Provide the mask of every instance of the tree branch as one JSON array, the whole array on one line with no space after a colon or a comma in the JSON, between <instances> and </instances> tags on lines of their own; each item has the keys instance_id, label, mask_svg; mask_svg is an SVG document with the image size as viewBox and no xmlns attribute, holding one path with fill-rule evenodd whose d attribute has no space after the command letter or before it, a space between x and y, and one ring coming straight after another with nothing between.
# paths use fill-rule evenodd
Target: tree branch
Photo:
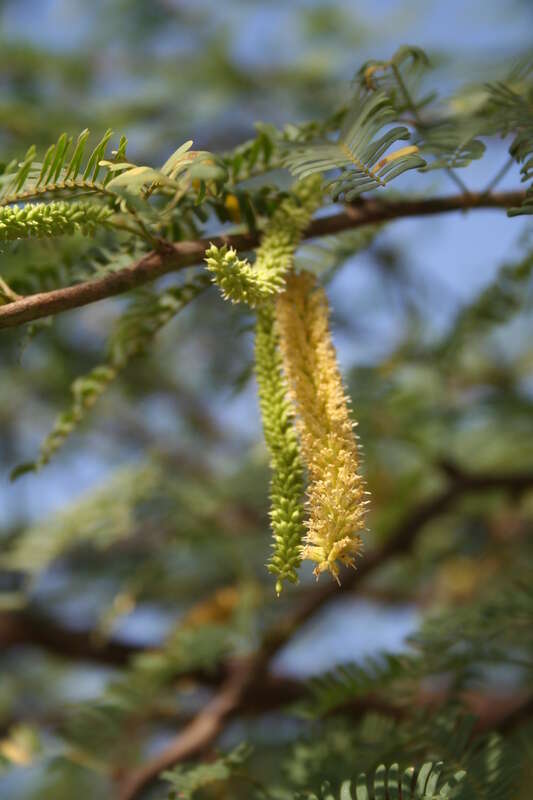
<instances>
[{"instance_id":1,"label":"tree branch","mask_svg":"<svg viewBox=\"0 0 533 800\"><path fill-rule=\"evenodd\" d=\"M52 654L73 660L92 661L117 667L126 666L131 656L143 649L127 644L113 641L97 642L90 632L73 630L51 619L27 610L22 611L8 611L0 613L0 649L26 645L40 647Z\"/></svg>"},{"instance_id":2,"label":"tree branch","mask_svg":"<svg viewBox=\"0 0 533 800\"><path fill-rule=\"evenodd\" d=\"M122 780L120 774L116 776L117 780L119 800L132 800L166 768L193 756L202 750L220 734L227 716L238 708L244 693L254 674L255 659L241 661L235 664L228 678L214 697L193 720L165 749Z\"/></svg>"},{"instance_id":3,"label":"tree branch","mask_svg":"<svg viewBox=\"0 0 533 800\"><path fill-rule=\"evenodd\" d=\"M123 293L152 281L161 276L199 263L211 242L219 246L226 244L240 251L250 250L259 244L260 234L244 233L174 243L162 241L159 249L148 253L129 267L107 274L102 278L47 292L30 295L0 307L0 329L15 326L86 305ZM486 195L478 193L465 196L448 196L430 199L389 201L369 199L346 207L343 212L314 220L305 233L304 238L311 238L338 233L345 230L395 219L429 215L479 208L506 208L518 205L523 201L526 193L519 191Z\"/></svg>"}]
</instances>

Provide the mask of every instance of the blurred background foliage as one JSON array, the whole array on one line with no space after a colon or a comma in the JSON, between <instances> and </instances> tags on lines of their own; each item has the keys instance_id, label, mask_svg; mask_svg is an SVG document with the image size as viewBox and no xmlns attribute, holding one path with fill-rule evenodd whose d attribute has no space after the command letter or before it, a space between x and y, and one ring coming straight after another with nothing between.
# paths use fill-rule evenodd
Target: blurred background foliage
<instances>
[{"instance_id":1,"label":"blurred background foliage","mask_svg":"<svg viewBox=\"0 0 533 800\"><path fill-rule=\"evenodd\" d=\"M209 290L160 333L147 354L133 361L49 467L9 485L9 470L33 457L58 412L65 407L73 380L103 361L107 333L126 302L122 296L1 337L0 533L5 554L0 581L5 646L0 657L1 796L14 799L110 798L113 769L155 751L204 703L222 660L254 651L267 625L282 617L315 587L311 574L277 602L264 564L269 555L267 458L261 439L252 369L251 318ZM326 117L343 101L355 72L369 58L386 58L404 41L424 47L433 60L432 84L444 99L463 86L453 103L474 103L478 83L500 78L530 53L533 10L528 1L426 3L419 0L360 2L205 0L42 0L3 0L0 4L0 162L22 156L32 142L44 149L62 130L126 133L135 163L160 164L184 140L193 138L197 149L226 150L253 136L255 121L283 124ZM533 245L528 217L509 220L502 211L476 211L471 214L405 221L300 248L300 263L321 263L334 313L334 332L364 447L365 471L372 496L368 548L387 540L412 510L468 475L532 471L533 364L530 267ZM522 623L531 610L512 587L530 582L532 494L498 490L464 493L422 530L412 551L393 559L361 586L325 607L276 657L273 675L296 682L344 663L406 647L406 637L417 635L427 663L370 683L392 702L412 703L430 669L428 652L444 648L446 625L457 616L452 642L463 626L488 632L487 608L512 593L509 617ZM309 703L329 714L308 726L309 709L262 709L231 722L219 744L226 749L245 738L255 745L252 774L270 783L285 763L286 785L303 788L375 767L380 761L415 758L449 738L450 722L420 719L416 731L377 711L357 720L328 713L343 701L336 689ZM488 657L477 639L468 669L456 672L455 690L492 698L489 707L524 694L531 675L531 644L511 626L508 638L496 630L493 642L501 657ZM54 250L24 242L9 255L12 270L23 264L32 292L46 287L46 262L54 263ZM486 157L461 174L470 189L482 189L505 162L509 141L489 141ZM9 635L13 621L83 637L90 643L77 654L40 636ZM406 179L402 186L430 195L457 191L444 173ZM62 245L66 284L79 266L80 242L76 237ZM443 612L436 646L421 617ZM215 797L249 797L250 786L237 778L230 794L210 793ZM529 646L527 666L508 664L508 655ZM499 188L518 188L520 172L514 164ZM204 685L186 679L193 670L211 676ZM357 677L348 694L361 692Z\"/></svg>"}]
</instances>

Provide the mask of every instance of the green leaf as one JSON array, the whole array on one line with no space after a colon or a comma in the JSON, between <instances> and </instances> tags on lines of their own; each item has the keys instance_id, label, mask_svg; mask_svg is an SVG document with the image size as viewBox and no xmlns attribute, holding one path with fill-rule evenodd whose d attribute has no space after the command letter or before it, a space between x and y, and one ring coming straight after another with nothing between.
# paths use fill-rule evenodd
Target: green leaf
<instances>
[{"instance_id":1,"label":"green leaf","mask_svg":"<svg viewBox=\"0 0 533 800\"><path fill-rule=\"evenodd\" d=\"M180 800L192 800L198 791L211 784L228 780L235 772L250 757L251 749L247 744L240 744L228 754L219 758L212 762L203 764L193 767L176 766L173 770L163 772L161 777L177 789Z\"/></svg>"},{"instance_id":2,"label":"green leaf","mask_svg":"<svg viewBox=\"0 0 533 800\"><path fill-rule=\"evenodd\" d=\"M57 193L70 194L87 190L101 191L104 185L96 183L110 138L114 134L109 128L88 157L85 168L83 166L89 134L88 129L84 129L78 136L71 154L72 138L65 133L60 135L56 143L48 147L42 162L35 161L36 149L33 145L28 151L24 160L15 171L11 171L16 165L9 165L9 169L0 179L0 205L10 204L48 193ZM115 158L124 161L127 139L122 136Z\"/></svg>"},{"instance_id":3,"label":"green leaf","mask_svg":"<svg viewBox=\"0 0 533 800\"><path fill-rule=\"evenodd\" d=\"M369 779L365 773L360 773L354 782L347 780L342 783L340 789L339 800L451 800L462 797L462 785L466 775L465 771L459 770L445 781L441 778L443 771L443 763L426 762L417 770L413 767L409 767L401 772L398 764L393 764L388 768L383 764L377 767L373 775ZM322 800L335 800L333 795L323 793Z\"/></svg>"},{"instance_id":4,"label":"green leaf","mask_svg":"<svg viewBox=\"0 0 533 800\"><path fill-rule=\"evenodd\" d=\"M298 145L288 148L284 163L294 175L301 179L318 172L323 173L340 170L340 175L331 180L324 188L330 191L334 199L342 197L349 202L363 193L386 185L396 177L410 169L423 167L427 164L418 154L418 147L412 144L386 154L390 147L398 141L410 139L410 133L405 126L397 126L382 132L394 119L396 115L385 93L379 92L369 95L361 91L354 99L351 109L341 130L337 141Z\"/></svg>"}]
</instances>

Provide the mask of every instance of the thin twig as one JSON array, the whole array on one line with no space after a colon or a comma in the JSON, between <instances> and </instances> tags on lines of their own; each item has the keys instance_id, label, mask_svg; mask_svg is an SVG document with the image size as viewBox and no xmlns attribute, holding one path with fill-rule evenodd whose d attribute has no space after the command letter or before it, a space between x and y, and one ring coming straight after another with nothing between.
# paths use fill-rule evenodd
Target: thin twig
<instances>
[{"instance_id":1,"label":"thin twig","mask_svg":"<svg viewBox=\"0 0 533 800\"><path fill-rule=\"evenodd\" d=\"M22 296L13 291L4 280L0 276L0 305L2 301L8 302L15 302L20 299Z\"/></svg>"},{"instance_id":2,"label":"thin twig","mask_svg":"<svg viewBox=\"0 0 533 800\"><path fill-rule=\"evenodd\" d=\"M426 127L414 100L403 78L400 70L394 62L391 62L392 69L398 84L403 94L408 107L413 114L416 124L421 128ZM466 185L451 167L446 167L445 172L461 191L464 197L471 197L470 191Z\"/></svg>"},{"instance_id":3,"label":"thin twig","mask_svg":"<svg viewBox=\"0 0 533 800\"><path fill-rule=\"evenodd\" d=\"M503 165L498 171L495 175L490 181L482 192L483 195L489 195L508 172L515 162L514 158L510 157Z\"/></svg>"},{"instance_id":4,"label":"thin twig","mask_svg":"<svg viewBox=\"0 0 533 800\"><path fill-rule=\"evenodd\" d=\"M445 171L448 176L456 185L460 189L464 196L469 198L473 196L470 191L466 185L460 177L456 173L452 168L446 166Z\"/></svg>"},{"instance_id":5,"label":"thin twig","mask_svg":"<svg viewBox=\"0 0 533 800\"><path fill-rule=\"evenodd\" d=\"M159 754L131 773L123 780L117 774L118 792L118 800L132 800L164 770L174 764L196 755L218 736L222 729L227 716L239 706L241 699L255 672L254 666L255 660L241 662L235 666L227 680L213 698L183 731Z\"/></svg>"}]
</instances>

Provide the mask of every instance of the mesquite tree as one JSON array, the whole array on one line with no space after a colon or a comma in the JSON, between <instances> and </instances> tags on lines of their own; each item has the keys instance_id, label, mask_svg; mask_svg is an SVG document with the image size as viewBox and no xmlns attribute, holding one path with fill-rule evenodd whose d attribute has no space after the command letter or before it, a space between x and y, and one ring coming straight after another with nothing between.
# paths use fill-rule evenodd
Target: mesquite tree
<instances>
[{"instance_id":1,"label":"mesquite tree","mask_svg":"<svg viewBox=\"0 0 533 800\"><path fill-rule=\"evenodd\" d=\"M231 148L202 150L188 140L155 166L129 156L127 136L60 133L49 146L33 145L2 163L0 178L0 318L6 361L4 425L14 493L22 485L38 508L39 483L62 459L91 457L83 438L98 428L94 449L117 437L122 466L57 514L7 518L2 559L3 601L0 630L8 681L2 710L1 764L6 773L35 766L38 787L12 789L17 797L202 798L501 800L529 796L533 597L531 582L532 429L530 293L533 249L526 230L517 257L501 265L492 282L459 311L444 332L433 330L416 303L406 298L406 327L384 358L342 372L336 350L337 333L358 336L335 310L333 285L343 271L371 252L397 289L407 281L383 243L392 220L489 209L512 224L533 212L533 70L524 60L492 82L463 85L444 101L424 50L404 45L388 58L360 64L340 103L312 121L258 125L255 136ZM327 670L309 669L310 680L289 676L276 659L325 606L341 597L426 606L426 614L405 648ZM241 392L255 390L265 443L244 442L237 422L224 419L225 381ZM146 606L172 619L162 640L150 643L120 638L121 622ZM505 137L509 158L480 192L468 188L468 165L484 160L487 144ZM88 699L65 696L64 680L75 682L79 660L111 668ZM29 403L18 401L25 388L40 416L44 400L64 407L38 446ZM74 628L60 611L76 598L92 598L91 626ZM498 183L513 164L520 181L512 191L500 191ZM353 619L348 613L335 630L349 640ZM451 195L433 191L441 174L453 188ZM18 427L34 431L20 448L14 418Z\"/></svg>"}]
</instances>

